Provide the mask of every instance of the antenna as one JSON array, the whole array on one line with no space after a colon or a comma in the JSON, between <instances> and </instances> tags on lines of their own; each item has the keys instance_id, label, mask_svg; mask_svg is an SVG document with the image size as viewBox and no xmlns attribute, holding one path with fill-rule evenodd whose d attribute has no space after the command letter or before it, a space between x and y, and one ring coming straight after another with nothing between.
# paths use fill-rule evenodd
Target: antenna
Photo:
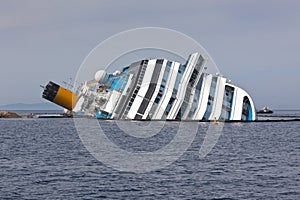
<instances>
[{"instance_id":1,"label":"antenna","mask_svg":"<svg viewBox=\"0 0 300 200\"><path fill-rule=\"evenodd\" d=\"M67 87L69 89L73 89L73 86L72 81L73 83L71 76L68 80L70 81L66 82L68 81L61 81L61 83Z\"/></svg>"}]
</instances>

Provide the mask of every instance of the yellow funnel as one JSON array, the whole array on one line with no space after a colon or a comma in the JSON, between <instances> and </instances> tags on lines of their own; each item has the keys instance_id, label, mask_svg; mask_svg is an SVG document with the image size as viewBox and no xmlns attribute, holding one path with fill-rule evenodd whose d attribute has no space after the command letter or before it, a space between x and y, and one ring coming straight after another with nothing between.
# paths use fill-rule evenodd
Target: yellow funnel
<instances>
[{"instance_id":1,"label":"yellow funnel","mask_svg":"<svg viewBox=\"0 0 300 200\"><path fill-rule=\"evenodd\" d=\"M65 108L69 110L72 110L77 100L77 95L69 90L66 89L50 81L45 88L43 92L43 98L44 98L52 102Z\"/></svg>"}]
</instances>

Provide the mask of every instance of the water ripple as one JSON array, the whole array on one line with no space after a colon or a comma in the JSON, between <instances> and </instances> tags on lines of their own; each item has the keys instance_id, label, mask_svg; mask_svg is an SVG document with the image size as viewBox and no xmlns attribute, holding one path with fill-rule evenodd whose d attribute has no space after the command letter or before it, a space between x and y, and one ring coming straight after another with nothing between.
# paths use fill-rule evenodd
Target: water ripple
<instances>
[{"instance_id":1,"label":"water ripple","mask_svg":"<svg viewBox=\"0 0 300 200\"><path fill-rule=\"evenodd\" d=\"M225 124L222 134L217 144L205 158L199 158L199 151L205 134L200 130L191 146L181 158L166 168L144 174L137 174L117 171L107 167L93 158L82 144L76 132L72 119L32 119L4 120L0 119L0 125L0 199L98 199L102 198L115 199L160 199L164 198L179 199L300 199L300 174L299 170L300 162L300 136L299 132L300 124L296 122L280 123L267 123ZM120 145L125 145L124 149L136 150L140 148L122 140L120 134L114 133L110 135L111 139ZM139 144L150 145L145 149L152 150L160 148L165 142L154 142L152 137L150 144L141 139ZM174 137L170 134L165 136L160 135L158 140L169 139ZM172 125L168 124L167 128L166 133L172 133Z\"/></svg>"}]
</instances>

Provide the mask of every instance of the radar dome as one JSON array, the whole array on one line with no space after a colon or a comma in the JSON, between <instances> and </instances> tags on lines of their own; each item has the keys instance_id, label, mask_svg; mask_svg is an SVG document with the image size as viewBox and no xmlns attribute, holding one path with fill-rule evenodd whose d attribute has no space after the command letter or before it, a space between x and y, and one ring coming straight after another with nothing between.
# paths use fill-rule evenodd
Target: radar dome
<instances>
[{"instance_id":1,"label":"radar dome","mask_svg":"<svg viewBox=\"0 0 300 200\"><path fill-rule=\"evenodd\" d=\"M107 71L101 70L100 70L95 73L95 77L94 77L97 82L101 82L103 80L107 73L105 72Z\"/></svg>"}]
</instances>

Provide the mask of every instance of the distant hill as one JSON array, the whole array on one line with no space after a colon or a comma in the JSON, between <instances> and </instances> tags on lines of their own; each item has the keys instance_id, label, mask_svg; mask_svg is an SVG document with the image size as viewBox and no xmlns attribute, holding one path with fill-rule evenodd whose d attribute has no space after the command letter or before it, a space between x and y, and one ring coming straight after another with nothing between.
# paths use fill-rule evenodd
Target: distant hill
<instances>
[{"instance_id":1,"label":"distant hill","mask_svg":"<svg viewBox=\"0 0 300 200\"><path fill-rule=\"evenodd\" d=\"M1 106L0 105L0 110L62 110L63 108L54 104L50 103L37 103L31 104L17 103L15 104L9 104Z\"/></svg>"}]
</instances>

